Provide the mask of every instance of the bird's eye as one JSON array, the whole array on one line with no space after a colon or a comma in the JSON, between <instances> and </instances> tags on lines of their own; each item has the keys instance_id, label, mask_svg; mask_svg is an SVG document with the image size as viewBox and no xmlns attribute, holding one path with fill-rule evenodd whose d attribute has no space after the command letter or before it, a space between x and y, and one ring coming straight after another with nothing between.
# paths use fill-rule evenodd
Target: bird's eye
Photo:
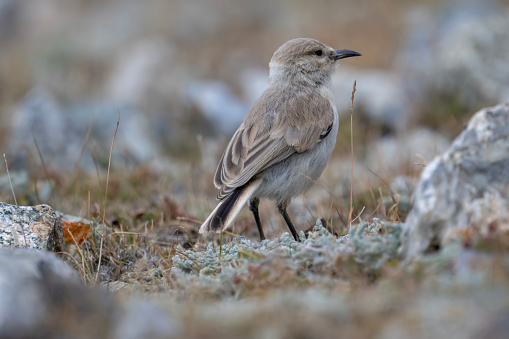
<instances>
[{"instance_id":1,"label":"bird's eye","mask_svg":"<svg viewBox=\"0 0 509 339\"><path fill-rule=\"evenodd\" d=\"M323 54L322 50L316 50L313 54L318 56L322 56L322 52Z\"/></svg>"}]
</instances>

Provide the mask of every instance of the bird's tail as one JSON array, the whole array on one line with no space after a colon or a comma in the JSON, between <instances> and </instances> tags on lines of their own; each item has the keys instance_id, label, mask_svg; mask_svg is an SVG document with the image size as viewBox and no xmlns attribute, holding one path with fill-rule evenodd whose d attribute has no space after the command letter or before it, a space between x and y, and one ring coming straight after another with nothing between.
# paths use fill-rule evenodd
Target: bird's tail
<instances>
[{"instance_id":1,"label":"bird's tail","mask_svg":"<svg viewBox=\"0 0 509 339\"><path fill-rule=\"evenodd\" d=\"M213 232L217 232L227 229L235 219L244 205L251 197L261 183L261 179L251 181L242 187L237 188L225 199L219 203L202 225L199 232L202 233Z\"/></svg>"}]
</instances>

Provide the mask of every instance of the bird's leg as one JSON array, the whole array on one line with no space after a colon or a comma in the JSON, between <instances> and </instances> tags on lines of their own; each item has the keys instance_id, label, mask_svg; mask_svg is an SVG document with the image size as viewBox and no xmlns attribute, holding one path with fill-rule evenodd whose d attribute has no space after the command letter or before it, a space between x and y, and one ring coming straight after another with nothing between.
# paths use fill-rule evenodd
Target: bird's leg
<instances>
[{"instance_id":1,"label":"bird's leg","mask_svg":"<svg viewBox=\"0 0 509 339\"><path fill-rule=\"evenodd\" d=\"M285 203L281 203L279 204L278 205L278 209L280 213L283 217L291 232L293 236L296 241L300 242L300 240L295 229L291 220L286 210L287 204Z\"/></svg>"},{"instance_id":2,"label":"bird's leg","mask_svg":"<svg viewBox=\"0 0 509 339\"><path fill-rule=\"evenodd\" d=\"M259 208L258 210L259 203L259 199L257 198L252 198L249 202L249 208L253 214L257 225L260 237L261 242L262 241L266 239L264 235L259 215Z\"/></svg>"}]
</instances>

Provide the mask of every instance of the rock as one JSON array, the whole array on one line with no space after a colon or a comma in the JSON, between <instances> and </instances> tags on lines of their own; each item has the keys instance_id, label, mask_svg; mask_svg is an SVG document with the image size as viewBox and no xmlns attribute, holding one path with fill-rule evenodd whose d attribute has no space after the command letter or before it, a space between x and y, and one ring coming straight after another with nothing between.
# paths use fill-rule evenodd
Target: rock
<instances>
[{"instance_id":1,"label":"rock","mask_svg":"<svg viewBox=\"0 0 509 339\"><path fill-rule=\"evenodd\" d=\"M249 109L248 105L234 95L228 86L221 82L211 81L201 81L199 82L193 82L188 85L184 94L184 98L193 106L199 109L200 111L220 133L231 134L240 125Z\"/></svg>"},{"instance_id":2,"label":"rock","mask_svg":"<svg viewBox=\"0 0 509 339\"><path fill-rule=\"evenodd\" d=\"M366 166L371 169L376 170L377 175L387 176L400 174L404 171L404 174L413 173L421 169L422 164L432 160L433 158L447 149L449 142L447 138L436 132L425 128L419 128L406 133L395 136L388 136L376 141L368 149L366 157Z\"/></svg>"},{"instance_id":3,"label":"rock","mask_svg":"<svg viewBox=\"0 0 509 339\"><path fill-rule=\"evenodd\" d=\"M49 200L54 188L54 182L51 180L38 180L33 184L32 189L29 189L30 183L27 170L9 171L9 174L0 175L0 194L11 197L12 196L11 183L15 196L25 196L27 204L30 204ZM15 202L13 198L11 202Z\"/></svg>"},{"instance_id":4,"label":"rock","mask_svg":"<svg viewBox=\"0 0 509 339\"><path fill-rule=\"evenodd\" d=\"M509 70L506 66L509 62L509 38L507 34L509 30L509 12L505 11L487 14L459 22L443 36L439 44L440 53L436 64L441 66L436 78L440 90L460 94L462 100L472 107L484 101L499 102L509 99L508 81L509 77Z\"/></svg>"},{"instance_id":5,"label":"rock","mask_svg":"<svg viewBox=\"0 0 509 339\"><path fill-rule=\"evenodd\" d=\"M77 273L55 254L44 251L26 249L0 248L0 338L74 338L78 332L82 338L173 338L182 337L180 322L178 322L154 302L131 297L118 300L101 288L89 287L82 284Z\"/></svg>"},{"instance_id":6,"label":"rock","mask_svg":"<svg viewBox=\"0 0 509 339\"><path fill-rule=\"evenodd\" d=\"M78 274L54 254L43 251L24 249L0 248L0 338L66 338L71 337L78 333L87 333L86 337L106 337L107 329L113 308L112 299L103 291L96 289L91 289L81 284Z\"/></svg>"},{"instance_id":7,"label":"rock","mask_svg":"<svg viewBox=\"0 0 509 339\"><path fill-rule=\"evenodd\" d=\"M448 95L460 100L463 106L475 108L487 102L503 102L509 99L509 70L506 66L509 62L509 37L506 33L509 29L509 13L507 8L502 7L495 1L473 1L453 1L446 5L439 15L420 8L414 8L409 14L408 22L409 26L407 38L397 60L398 68L403 70L409 84L418 88L425 104L429 99L426 94L430 92Z\"/></svg>"},{"instance_id":8,"label":"rock","mask_svg":"<svg viewBox=\"0 0 509 339\"><path fill-rule=\"evenodd\" d=\"M20 106L14 114L11 125L8 142L9 146L9 152L6 152L8 158L13 158L9 165L12 169L16 169L20 170L28 167L31 162L40 166L40 154L43 158L45 162L51 164L55 158L59 159L61 158L66 159L64 163L68 163L74 159L72 153L79 151L73 147L74 143L66 139L66 128L64 119L65 113L54 97L46 90L39 88L35 88L27 94ZM58 161L58 165L62 165L63 161Z\"/></svg>"},{"instance_id":9,"label":"rock","mask_svg":"<svg viewBox=\"0 0 509 339\"><path fill-rule=\"evenodd\" d=\"M9 42L9 40L16 37L20 27L20 10L21 4L15 0L2 0L0 3L0 42L5 43Z\"/></svg>"},{"instance_id":10,"label":"rock","mask_svg":"<svg viewBox=\"0 0 509 339\"><path fill-rule=\"evenodd\" d=\"M446 243L458 238L460 230L469 230L486 235L490 228L497 228L502 231L509 231L509 103L480 110L471 120L466 128L445 153L428 164L422 173L414 198L413 206L405 225L404 237L406 238L404 251L410 257L442 247Z\"/></svg>"},{"instance_id":11,"label":"rock","mask_svg":"<svg viewBox=\"0 0 509 339\"><path fill-rule=\"evenodd\" d=\"M11 182L15 193L22 192L26 192L28 188L29 184L28 173L25 171L10 171L9 175L5 174L0 175L0 192L5 193L5 195L11 195Z\"/></svg>"},{"instance_id":12,"label":"rock","mask_svg":"<svg viewBox=\"0 0 509 339\"><path fill-rule=\"evenodd\" d=\"M387 209L390 209L394 204L395 200L398 204L398 212L407 215L410 211L412 200L413 193L415 189L417 183L417 179L407 176L398 176L393 178L389 186L391 190L390 192L390 196L385 196L383 201Z\"/></svg>"},{"instance_id":13,"label":"rock","mask_svg":"<svg viewBox=\"0 0 509 339\"><path fill-rule=\"evenodd\" d=\"M105 90L107 97L124 104L129 104L140 108L151 96L151 91L155 90L163 84L159 81L161 76L171 72L172 67L167 67L172 63L172 48L163 40L153 39L155 40L143 40L123 49L116 61L115 66L106 84ZM177 79L172 80L178 83Z\"/></svg>"},{"instance_id":14,"label":"rock","mask_svg":"<svg viewBox=\"0 0 509 339\"><path fill-rule=\"evenodd\" d=\"M83 218L78 217L71 215L65 214L59 211L56 211L56 214L61 220L64 231L65 238L65 242L69 244L80 244L88 238L90 231L98 227L94 225L93 221Z\"/></svg>"},{"instance_id":15,"label":"rock","mask_svg":"<svg viewBox=\"0 0 509 339\"><path fill-rule=\"evenodd\" d=\"M46 205L30 206L18 206L5 204L0 202L0 247L19 247L52 251L59 252L63 250L64 242L64 233L61 221L56 215L50 206Z\"/></svg>"},{"instance_id":16,"label":"rock","mask_svg":"<svg viewBox=\"0 0 509 339\"><path fill-rule=\"evenodd\" d=\"M44 166L62 171L71 171L80 166L86 170L95 172L94 158L99 165L107 166L110 149L116 126L117 120L120 115L120 122L112 155L112 165L122 165L143 162L156 158L159 151L158 147L152 138L150 128L143 114L135 108L111 102L76 102L63 106L46 89L33 89L27 95L14 116L8 141L9 149L7 156L11 155L14 159L9 164L11 169L41 168L41 158L44 162Z\"/></svg>"},{"instance_id":17,"label":"rock","mask_svg":"<svg viewBox=\"0 0 509 339\"><path fill-rule=\"evenodd\" d=\"M181 328L180 324L166 314L164 310L153 303L147 300L132 298L122 304L120 316L118 317L113 338L123 339L150 338L175 338L182 337Z\"/></svg>"},{"instance_id":18,"label":"rock","mask_svg":"<svg viewBox=\"0 0 509 339\"><path fill-rule=\"evenodd\" d=\"M265 68L255 68L251 67L244 70L240 75L239 84L242 90L243 96L249 105L252 106L256 101L269 86L269 70Z\"/></svg>"},{"instance_id":19,"label":"rock","mask_svg":"<svg viewBox=\"0 0 509 339\"><path fill-rule=\"evenodd\" d=\"M153 134L145 114L134 107L110 101L93 101L91 102L76 102L66 107L68 112L65 118L68 128L72 134L67 140L80 140L73 144L76 153L66 161L75 169L79 160L79 156L89 130L90 136L81 158L81 164L84 169L96 172L92 154L103 167L107 167L110 149L118 118L120 117L119 125L112 154L112 165L123 166L131 164L148 163L159 156L160 148L152 136Z\"/></svg>"},{"instance_id":20,"label":"rock","mask_svg":"<svg viewBox=\"0 0 509 339\"><path fill-rule=\"evenodd\" d=\"M395 73L390 71L374 70L360 70L341 65L336 72L332 81L333 93L336 99L339 114L350 114L351 96L354 81L357 81L356 91L354 101L354 109L358 112L360 111L366 119L372 123L380 125L384 130L388 130L392 132L399 132L404 130L408 123L408 113L411 112L408 94L406 91L407 86L401 77Z\"/></svg>"}]
</instances>

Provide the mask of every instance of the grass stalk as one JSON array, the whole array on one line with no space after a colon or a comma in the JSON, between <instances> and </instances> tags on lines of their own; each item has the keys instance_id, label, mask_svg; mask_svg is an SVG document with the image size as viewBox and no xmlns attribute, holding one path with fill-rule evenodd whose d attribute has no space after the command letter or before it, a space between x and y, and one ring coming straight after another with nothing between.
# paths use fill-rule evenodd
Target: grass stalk
<instances>
[{"instance_id":1,"label":"grass stalk","mask_svg":"<svg viewBox=\"0 0 509 339\"><path fill-rule=\"evenodd\" d=\"M102 223L101 236L99 252L99 257L96 275L95 278L96 283L98 280L101 265L103 245L104 240L105 218L105 214L107 198L108 187L110 171L111 164L111 160L113 148L119 125L120 117L120 113L119 116L117 120L116 128L110 149L108 165L106 183L105 190L105 194L103 210Z\"/></svg>"}]
</instances>

